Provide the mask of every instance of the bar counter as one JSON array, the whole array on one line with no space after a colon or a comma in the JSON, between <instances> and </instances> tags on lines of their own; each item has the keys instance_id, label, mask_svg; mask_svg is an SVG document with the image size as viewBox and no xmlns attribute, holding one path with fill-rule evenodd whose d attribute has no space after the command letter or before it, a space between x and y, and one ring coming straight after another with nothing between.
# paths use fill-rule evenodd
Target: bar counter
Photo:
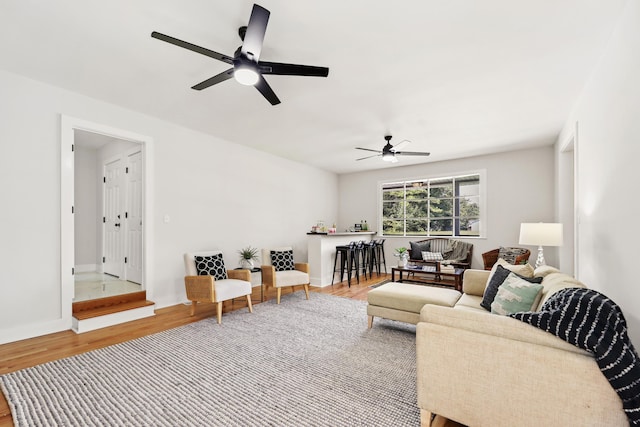
<instances>
[{"instance_id":1,"label":"bar counter","mask_svg":"<svg viewBox=\"0 0 640 427\"><path fill-rule=\"evenodd\" d=\"M310 270L310 285L321 287L332 285L334 262L336 250L336 246L349 244L352 241L370 241L376 235L376 231L364 231L362 232L313 233L307 233L308 237L308 258Z\"/></svg>"}]
</instances>

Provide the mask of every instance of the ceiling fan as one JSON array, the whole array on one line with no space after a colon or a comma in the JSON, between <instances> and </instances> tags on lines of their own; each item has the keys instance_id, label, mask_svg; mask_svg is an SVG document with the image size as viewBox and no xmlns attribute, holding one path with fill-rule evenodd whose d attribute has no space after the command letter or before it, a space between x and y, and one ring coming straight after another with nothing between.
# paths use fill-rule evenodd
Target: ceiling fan
<instances>
[{"instance_id":1,"label":"ceiling fan","mask_svg":"<svg viewBox=\"0 0 640 427\"><path fill-rule=\"evenodd\" d=\"M239 35L243 43L235 52L233 57L228 56L175 38L155 31L151 32L152 37L201 54L232 65L231 68L193 86L192 89L201 90L222 82L234 77L240 83L246 85L252 85L274 106L281 102L262 75L266 74L328 77L329 68L321 67L263 61L259 61L270 12L261 6L254 4L248 25L239 28Z\"/></svg>"},{"instance_id":2,"label":"ceiling fan","mask_svg":"<svg viewBox=\"0 0 640 427\"><path fill-rule=\"evenodd\" d=\"M370 158L375 157L381 156L384 161L388 161L394 163L398 161L395 155L414 156L428 156L431 154L427 152L397 151L402 144L411 142L407 140L404 140L394 146L390 144L390 140L392 139L392 135L387 135L383 138L386 140L386 144L382 150L375 150L366 148L356 147L356 149L373 152L377 153L377 154L361 158L355 160L362 160Z\"/></svg>"}]
</instances>

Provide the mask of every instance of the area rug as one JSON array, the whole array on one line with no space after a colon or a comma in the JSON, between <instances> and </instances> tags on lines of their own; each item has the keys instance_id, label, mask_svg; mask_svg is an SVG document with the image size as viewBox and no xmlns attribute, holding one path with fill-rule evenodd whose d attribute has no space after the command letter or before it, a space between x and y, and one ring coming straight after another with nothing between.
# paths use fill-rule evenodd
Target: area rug
<instances>
[{"instance_id":1,"label":"area rug","mask_svg":"<svg viewBox=\"0 0 640 427\"><path fill-rule=\"evenodd\" d=\"M152 426L419 426L419 411L416 405L415 326L381 319L371 329L367 329L366 302L312 293L308 302L301 291L284 297L280 306L272 301L256 305L253 314L244 309L224 314L222 326L212 318L127 342L0 376L2 388L11 408L16 426Z\"/></svg>"}]
</instances>

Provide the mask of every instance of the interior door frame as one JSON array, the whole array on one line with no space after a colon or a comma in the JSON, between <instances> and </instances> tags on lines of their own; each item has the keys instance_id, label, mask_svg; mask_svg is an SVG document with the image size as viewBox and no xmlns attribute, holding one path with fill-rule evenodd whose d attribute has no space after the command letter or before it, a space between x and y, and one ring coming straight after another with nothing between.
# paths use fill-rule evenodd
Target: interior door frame
<instances>
[{"instance_id":1,"label":"interior door frame","mask_svg":"<svg viewBox=\"0 0 640 427\"><path fill-rule=\"evenodd\" d=\"M151 263L153 256L153 221L152 217L153 207L153 195L151 178L153 170L151 159L153 159L153 138L130 131L61 114L61 131L60 146L61 173L60 236L61 246L60 273L61 293L60 306L64 324L70 328L72 324L72 304L74 296L74 269L75 265L74 254L75 237L74 214L74 184L75 180L74 159L74 130L81 130L141 144L143 167L143 264L142 280L149 299L153 298L153 283Z\"/></svg>"}]
</instances>

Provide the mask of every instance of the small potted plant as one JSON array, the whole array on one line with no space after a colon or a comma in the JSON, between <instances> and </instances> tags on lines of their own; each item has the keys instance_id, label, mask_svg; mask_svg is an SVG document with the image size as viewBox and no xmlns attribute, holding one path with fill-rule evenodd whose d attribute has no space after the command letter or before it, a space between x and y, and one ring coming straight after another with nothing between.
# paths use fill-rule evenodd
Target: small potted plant
<instances>
[{"instance_id":1,"label":"small potted plant","mask_svg":"<svg viewBox=\"0 0 640 427\"><path fill-rule=\"evenodd\" d=\"M254 261L258 261L258 249L249 246L238 251L238 253L240 256L240 261L241 267L248 269L254 269Z\"/></svg>"},{"instance_id":2,"label":"small potted plant","mask_svg":"<svg viewBox=\"0 0 640 427\"><path fill-rule=\"evenodd\" d=\"M398 247L400 248L395 248L394 256L398 257L398 268L402 268L406 267L409 259L409 253L407 248L405 247Z\"/></svg>"}]
</instances>

